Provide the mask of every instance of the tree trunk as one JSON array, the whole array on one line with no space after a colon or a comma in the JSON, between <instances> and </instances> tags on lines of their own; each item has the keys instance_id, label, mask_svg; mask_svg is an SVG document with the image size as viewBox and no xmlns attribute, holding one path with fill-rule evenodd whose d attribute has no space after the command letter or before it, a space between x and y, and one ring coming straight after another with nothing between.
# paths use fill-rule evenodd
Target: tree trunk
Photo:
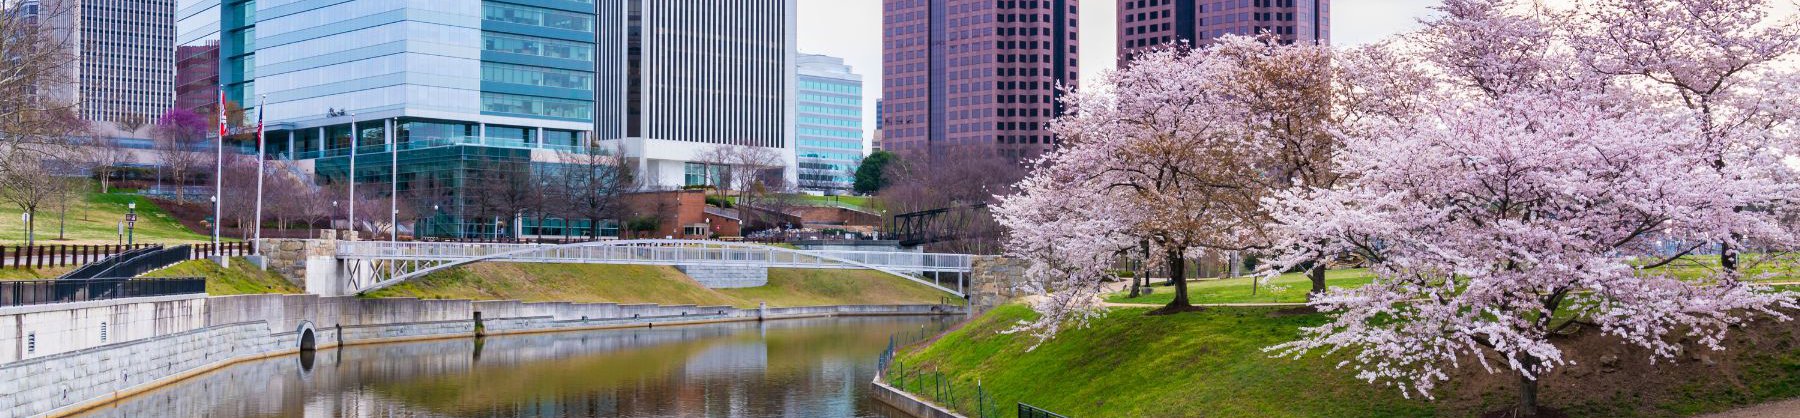
<instances>
[{"instance_id":1,"label":"tree trunk","mask_svg":"<svg viewBox=\"0 0 1800 418\"><path fill-rule=\"evenodd\" d=\"M1325 279L1326 267L1323 260L1315 260L1311 266L1307 270L1307 276L1311 283L1311 289L1308 295L1309 301L1321 295L1326 291L1326 284Z\"/></svg>"},{"instance_id":2,"label":"tree trunk","mask_svg":"<svg viewBox=\"0 0 1800 418\"><path fill-rule=\"evenodd\" d=\"M1539 388L1539 381L1523 373L1519 373L1519 381L1520 397L1515 416L1522 418L1536 417L1540 413L1538 400ZM1527 355L1521 359L1523 367L1529 369L1537 365L1537 358Z\"/></svg>"},{"instance_id":3,"label":"tree trunk","mask_svg":"<svg viewBox=\"0 0 1800 418\"><path fill-rule=\"evenodd\" d=\"M1723 269L1728 273L1735 273L1738 269L1738 255L1736 250L1729 244L1721 244L1720 255L1720 262Z\"/></svg>"},{"instance_id":4,"label":"tree trunk","mask_svg":"<svg viewBox=\"0 0 1800 418\"><path fill-rule=\"evenodd\" d=\"M1139 297L1141 288L1139 285L1140 281L1139 274L1140 269L1134 268L1131 278L1131 284L1128 298L1135 298Z\"/></svg>"},{"instance_id":5,"label":"tree trunk","mask_svg":"<svg viewBox=\"0 0 1800 418\"><path fill-rule=\"evenodd\" d=\"M1192 307L1188 295L1185 273L1185 262L1180 249L1170 248L1166 254L1170 277L1173 283L1175 292L1174 299L1164 308L1171 310L1187 309Z\"/></svg>"}]
</instances>

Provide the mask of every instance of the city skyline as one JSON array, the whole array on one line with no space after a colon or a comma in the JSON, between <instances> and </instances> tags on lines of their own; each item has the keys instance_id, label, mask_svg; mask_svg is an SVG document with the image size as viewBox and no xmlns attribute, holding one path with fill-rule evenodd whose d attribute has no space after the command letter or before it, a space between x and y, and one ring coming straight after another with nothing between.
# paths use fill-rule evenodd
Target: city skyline
<instances>
[{"instance_id":1,"label":"city skyline","mask_svg":"<svg viewBox=\"0 0 1800 418\"><path fill-rule=\"evenodd\" d=\"M843 57L847 63L865 76L864 88L869 100L864 109L865 126L875 127L875 99L883 97L881 58L881 0L799 0L798 52ZM1336 46L1354 46L1368 44L1388 36L1418 27L1417 19L1426 16L1434 0L1338 0L1334 2L1331 39ZM1079 44L1084 46L1079 53L1081 82L1092 86L1105 71L1116 68L1116 0L1088 0L1081 2L1082 16ZM865 131L865 137L873 135L873 128ZM1380 7L1368 7L1378 2Z\"/></svg>"}]
</instances>

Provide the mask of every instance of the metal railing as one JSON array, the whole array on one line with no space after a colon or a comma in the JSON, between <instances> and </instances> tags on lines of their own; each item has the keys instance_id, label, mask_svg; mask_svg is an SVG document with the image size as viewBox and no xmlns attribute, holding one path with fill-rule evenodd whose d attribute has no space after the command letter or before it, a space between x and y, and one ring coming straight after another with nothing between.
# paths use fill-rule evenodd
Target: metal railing
<instances>
[{"instance_id":1,"label":"metal railing","mask_svg":"<svg viewBox=\"0 0 1800 418\"><path fill-rule=\"evenodd\" d=\"M771 247L704 241L662 240L638 240L556 246L529 244L477 243L401 242L366 241L338 243L339 258L429 261L450 261L489 257L535 248L543 249L506 257L504 261L523 262L681 265L692 264L760 266L794 268L827 268L848 269L865 268L837 261L842 260L904 272L948 272L965 273L971 271L973 256L965 254L942 254L903 252L809 250L790 250Z\"/></svg>"},{"instance_id":2,"label":"metal railing","mask_svg":"<svg viewBox=\"0 0 1800 418\"><path fill-rule=\"evenodd\" d=\"M1027 404L1021 402L1017 404L1017 416L1020 418L1068 418L1065 416Z\"/></svg>"},{"instance_id":3,"label":"metal railing","mask_svg":"<svg viewBox=\"0 0 1800 418\"><path fill-rule=\"evenodd\" d=\"M998 402L980 382L957 384L954 378L946 375L940 369L934 368L928 370L921 367L908 368L906 364L897 359L897 349L904 345L931 338L932 332L922 328L915 332L905 332L891 336L887 347L877 360L877 379L885 382L893 388L936 403L944 407L965 412L972 410L971 418L999 418L1003 410Z\"/></svg>"},{"instance_id":4,"label":"metal railing","mask_svg":"<svg viewBox=\"0 0 1800 418\"><path fill-rule=\"evenodd\" d=\"M144 254L162 250L162 246L158 245L149 247L139 248L107 257L99 261L87 264L57 278L59 280L76 280L101 278L103 273L127 261Z\"/></svg>"},{"instance_id":5,"label":"metal railing","mask_svg":"<svg viewBox=\"0 0 1800 418\"><path fill-rule=\"evenodd\" d=\"M120 262L104 271L98 273L97 278L127 278L136 277L148 272L174 265L190 259L192 247L185 245L166 248L162 248L136 255Z\"/></svg>"},{"instance_id":6,"label":"metal railing","mask_svg":"<svg viewBox=\"0 0 1800 418\"><path fill-rule=\"evenodd\" d=\"M129 298L197 294L204 294L206 280L202 278L132 278L124 279L48 280L0 281L0 307L7 307Z\"/></svg>"}]
</instances>

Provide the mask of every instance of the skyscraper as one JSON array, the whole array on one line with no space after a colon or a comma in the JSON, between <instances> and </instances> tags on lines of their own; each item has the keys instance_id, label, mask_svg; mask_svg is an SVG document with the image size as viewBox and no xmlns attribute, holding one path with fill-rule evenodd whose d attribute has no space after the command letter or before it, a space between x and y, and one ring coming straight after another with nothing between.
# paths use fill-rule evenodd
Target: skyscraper
<instances>
[{"instance_id":1,"label":"skyscraper","mask_svg":"<svg viewBox=\"0 0 1800 418\"><path fill-rule=\"evenodd\" d=\"M1057 85L1073 86L1078 78L1077 45L1078 0L884 0L883 149L906 153L929 153L951 148L990 150L1003 157L1024 158L1053 148L1055 139L1043 128L1059 111Z\"/></svg>"},{"instance_id":2,"label":"skyscraper","mask_svg":"<svg viewBox=\"0 0 1800 418\"><path fill-rule=\"evenodd\" d=\"M863 123L863 78L840 58L822 55L800 54L797 61L797 140L795 150L797 156L799 185L802 190L822 192L837 192L849 190L854 182L851 172L862 157L865 146Z\"/></svg>"},{"instance_id":3,"label":"skyscraper","mask_svg":"<svg viewBox=\"0 0 1800 418\"><path fill-rule=\"evenodd\" d=\"M77 113L85 120L97 122L119 122L129 118L154 119L173 105L175 85L174 66L175 0L31 0L42 7L27 7L56 14L46 20L59 29L65 30L74 60L68 72L72 84Z\"/></svg>"},{"instance_id":4,"label":"skyscraper","mask_svg":"<svg viewBox=\"0 0 1800 418\"><path fill-rule=\"evenodd\" d=\"M1228 34L1252 35L1268 32L1284 42L1310 42L1329 43L1330 0L1118 0L1118 48L1120 56L1127 58L1138 51L1181 42L1198 43Z\"/></svg>"},{"instance_id":5,"label":"skyscraper","mask_svg":"<svg viewBox=\"0 0 1800 418\"><path fill-rule=\"evenodd\" d=\"M625 155L638 163L641 183L662 188L698 185L717 178L709 174L719 169L699 160L714 148L742 146L761 149L781 158L786 180L795 181L794 144L796 0L626 0L595 2L598 19L595 100L597 112L593 127L596 137L620 145Z\"/></svg>"}]
</instances>

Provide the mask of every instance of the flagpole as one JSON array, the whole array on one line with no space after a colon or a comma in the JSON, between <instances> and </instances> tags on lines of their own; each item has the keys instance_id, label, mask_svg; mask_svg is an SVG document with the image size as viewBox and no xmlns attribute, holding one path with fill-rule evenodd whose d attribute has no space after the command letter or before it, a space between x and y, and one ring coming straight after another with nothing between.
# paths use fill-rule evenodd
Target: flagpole
<instances>
[{"instance_id":1,"label":"flagpole","mask_svg":"<svg viewBox=\"0 0 1800 418\"><path fill-rule=\"evenodd\" d=\"M227 134L227 124L225 104L225 91L221 85L218 107L219 135L216 151L215 182L215 191L213 197L214 215L212 224L212 244L216 245L220 244L220 224L222 224L222 174L224 141Z\"/></svg>"},{"instance_id":2,"label":"flagpole","mask_svg":"<svg viewBox=\"0 0 1800 418\"><path fill-rule=\"evenodd\" d=\"M257 135L258 147L257 170L256 198L253 222L254 233L253 250L255 254L260 255L262 210L263 204L264 176L266 153L266 145L263 118L266 95L259 96L258 109L258 128Z\"/></svg>"},{"instance_id":3,"label":"flagpole","mask_svg":"<svg viewBox=\"0 0 1800 418\"><path fill-rule=\"evenodd\" d=\"M396 134L397 128L395 119L391 118L386 121L385 137L390 145L391 160L390 171L391 178L390 183L390 241L398 242L397 199L398 145Z\"/></svg>"},{"instance_id":4,"label":"flagpole","mask_svg":"<svg viewBox=\"0 0 1800 418\"><path fill-rule=\"evenodd\" d=\"M356 230L355 219L356 198L355 183L356 155L359 144L359 133L356 128L356 122L354 113L347 113L351 117L350 128L350 132L349 181L348 211L347 216L349 223L349 229L353 237L357 234Z\"/></svg>"}]
</instances>

